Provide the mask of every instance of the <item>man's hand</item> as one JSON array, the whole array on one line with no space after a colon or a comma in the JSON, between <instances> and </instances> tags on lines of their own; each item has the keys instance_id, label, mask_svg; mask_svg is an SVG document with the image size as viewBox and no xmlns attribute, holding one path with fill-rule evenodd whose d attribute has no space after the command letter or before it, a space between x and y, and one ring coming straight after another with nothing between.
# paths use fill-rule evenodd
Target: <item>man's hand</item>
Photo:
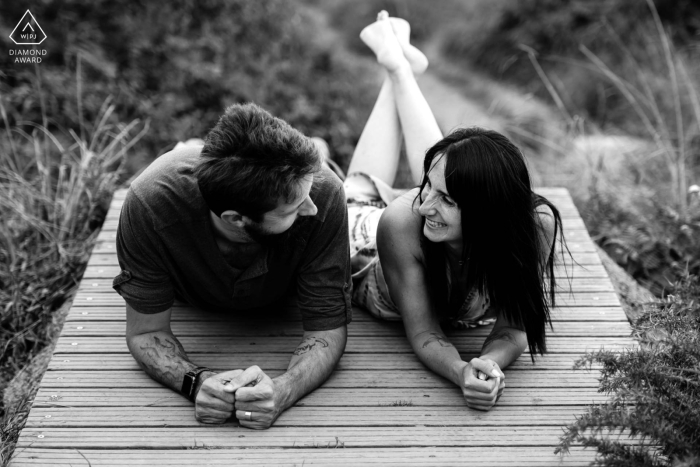
<instances>
[{"instance_id":1,"label":"man's hand","mask_svg":"<svg viewBox=\"0 0 700 467\"><path fill-rule=\"evenodd\" d=\"M235 392L235 414L241 426L254 429L268 429L283 411L281 402L282 398L280 388L257 366L252 366L231 380L230 384L225 387L225 391Z\"/></svg>"},{"instance_id":2,"label":"man's hand","mask_svg":"<svg viewBox=\"0 0 700 467\"><path fill-rule=\"evenodd\" d=\"M213 424L220 424L224 423L233 415L235 398L234 392L226 389L232 385L229 382L245 372L242 370L233 370L225 372L211 375L202 382L195 401L195 416L196 420L202 423Z\"/></svg>"},{"instance_id":3,"label":"man's hand","mask_svg":"<svg viewBox=\"0 0 700 467\"><path fill-rule=\"evenodd\" d=\"M485 359L475 358L463 367L462 390L467 406L471 408L485 411L491 409L500 397L505 387L505 376L498 365L494 361Z\"/></svg>"}]
</instances>

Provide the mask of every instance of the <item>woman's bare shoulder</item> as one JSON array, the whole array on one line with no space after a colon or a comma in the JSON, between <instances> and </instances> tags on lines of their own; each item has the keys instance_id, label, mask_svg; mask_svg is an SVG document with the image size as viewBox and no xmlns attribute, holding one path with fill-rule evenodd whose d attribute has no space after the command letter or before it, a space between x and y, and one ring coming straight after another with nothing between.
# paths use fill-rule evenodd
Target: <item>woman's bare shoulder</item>
<instances>
[{"instance_id":1,"label":"woman's bare shoulder","mask_svg":"<svg viewBox=\"0 0 700 467\"><path fill-rule=\"evenodd\" d=\"M415 201L419 189L416 188L405 193L398 197L387 206L382 216L382 221L393 230L404 230L410 227L420 227L421 223L421 218L417 210L417 205Z\"/></svg>"},{"instance_id":2,"label":"woman's bare shoulder","mask_svg":"<svg viewBox=\"0 0 700 467\"><path fill-rule=\"evenodd\" d=\"M418 189L416 188L396 198L384 211L380 220L379 227L379 235L385 239L390 240L394 248L414 250L420 249L420 232L422 227L421 218L417 210L417 205L414 201L418 193Z\"/></svg>"}]
</instances>

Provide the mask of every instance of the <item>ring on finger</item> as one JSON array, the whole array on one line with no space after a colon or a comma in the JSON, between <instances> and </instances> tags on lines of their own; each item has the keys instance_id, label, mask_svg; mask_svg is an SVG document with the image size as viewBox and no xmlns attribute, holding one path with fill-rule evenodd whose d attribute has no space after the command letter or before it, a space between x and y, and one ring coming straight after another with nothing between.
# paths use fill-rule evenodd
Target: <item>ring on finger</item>
<instances>
[{"instance_id":1,"label":"ring on finger","mask_svg":"<svg viewBox=\"0 0 700 467\"><path fill-rule=\"evenodd\" d=\"M252 412L248 411L244 413L244 416L247 421L252 421Z\"/></svg>"}]
</instances>

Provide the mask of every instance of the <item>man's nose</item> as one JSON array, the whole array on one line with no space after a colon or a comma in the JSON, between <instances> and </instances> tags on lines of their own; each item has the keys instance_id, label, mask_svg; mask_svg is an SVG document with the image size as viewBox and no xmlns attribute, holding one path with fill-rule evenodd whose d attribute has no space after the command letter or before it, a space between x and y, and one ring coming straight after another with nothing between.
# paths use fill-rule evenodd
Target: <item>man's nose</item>
<instances>
[{"instance_id":1,"label":"man's nose","mask_svg":"<svg viewBox=\"0 0 700 467\"><path fill-rule=\"evenodd\" d=\"M299 216L314 216L317 214L318 210L317 206L316 206L309 196L303 204L299 212Z\"/></svg>"}]
</instances>

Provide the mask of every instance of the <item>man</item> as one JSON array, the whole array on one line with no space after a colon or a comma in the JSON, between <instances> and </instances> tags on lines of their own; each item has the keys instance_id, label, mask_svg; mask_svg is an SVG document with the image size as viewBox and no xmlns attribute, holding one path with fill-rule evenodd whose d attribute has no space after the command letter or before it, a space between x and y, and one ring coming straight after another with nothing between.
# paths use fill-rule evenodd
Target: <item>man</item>
<instances>
[{"instance_id":1,"label":"man","mask_svg":"<svg viewBox=\"0 0 700 467\"><path fill-rule=\"evenodd\" d=\"M223 423L234 414L242 426L261 429L270 427L279 414L326 380L342 355L346 342L346 325L351 319L351 286L345 197L340 179L323 167L315 144L286 123L252 104L230 106L207 136L203 147L184 147L159 157L133 182L122 208L117 236L117 249L121 271L112 284L127 302L127 344L134 358L153 379L195 401L195 417L203 423ZM295 286L304 329L303 340L293 355L286 373L271 380L258 366L217 373L192 362L170 328L171 309L176 298L204 310L231 313L272 305L281 299L290 286Z\"/></svg>"}]
</instances>

